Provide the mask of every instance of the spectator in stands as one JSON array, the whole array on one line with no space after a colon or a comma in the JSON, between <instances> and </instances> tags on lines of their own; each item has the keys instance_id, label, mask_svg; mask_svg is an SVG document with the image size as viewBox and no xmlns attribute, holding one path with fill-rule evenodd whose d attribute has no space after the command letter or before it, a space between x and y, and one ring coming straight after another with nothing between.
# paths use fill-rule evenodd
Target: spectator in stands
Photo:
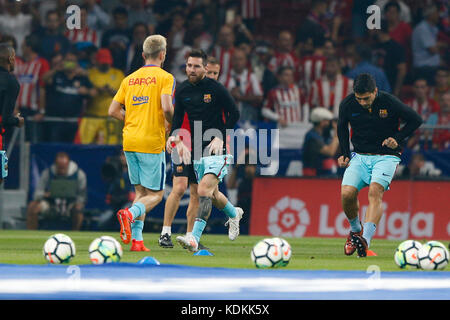
<instances>
[{"instance_id":1,"label":"spectator in stands","mask_svg":"<svg viewBox=\"0 0 450 320\"><path fill-rule=\"evenodd\" d=\"M81 68L78 64L77 56L75 52L69 51L61 62L48 72L44 78L47 84L48 100L46 111L46 116L68 118L59 122L46 123L46 137L49 142L61 142L72 143L78 128L78 120L83 110L83 106L86 98L96 96L97 92L87 77L87 71Z\"/></svg>"},{"instance_id":2,"label":"spectator in stands","mask_svg":"<svg viewBox=\"0 0 450 320\"><path fill-rule=\"evenodd\" d=\"M435 177L441 175L441 170L435 168L434 164L431 162L426 160L422 153L416 153L412 155L412 156L407 166L399 165L395 174L396 177L402 179L410 179L430 177Z\"/></svg>"},{"instance_id":3,"label":"spectator in stands","mask_svg":"<svg viewBox=\"0 0 450 320\"><path fill-rule=\"evenodd\" d=\"M98 34L96 30L91 28L88 24L88 12L86 6L80 6L80 29L76 28L71 30L66 30L65 35L72 44L82 46L93 45L99 48L100 40Z\"/></svg>"},{"instance_id":4,"label":"spectator in stands","mask_svg":"<svg viewBox=\"0 0 450 320\"><path fill-rule=\"evenodd\" d=\"M300 62L300 67L301 71L300 76L300 86L304 89L307 94L309 94L313 82L323 76L325 70L326 58L323 51L322 47L315 47L317 48L312 48L312 52L308 49L303 51L303 55Z\"/></svg>"},{"instance_id":5,"label":"spectator in stands","mask_svg":"<svg viewBox=\"0 0 450 320\"><path fill-rule=\"evenodd\" d=\"M295 82L294 77L295 72L293 68L289 66L285 66L278 69L278 77L279 85L270 91L263 105L262 114L265 119L276 122L279 129L279 148L286 149L299 149L303 140L304 135L309 127L302 126L302 124L307 124L309 117L309 107L306 103L306 98L303 92Z\"/></svg>"},{"instance_id":6,"label":"spectator in stands","mask_svg":"<svg viewBox=\"0 0 450 320\"><path fill-rule=\"evenodd\" d=\"M343 99L352 92L353 84L353 80L341 74L340 59L334 55L327 58L325 69L325 75L313 82L308 99L310 108L321 106L325 107L332 112L335 118L338 118L339 106Z\"/></svg>"},{"instance_id":7,"label":"spectator in stands","mask_svg":"<svg viewBox=\"0 0 450 320\"><path fill-rule=\"evenodd\" d=\"M126 75L130 74L137 70L143 66L144 61L142 57L143 45L144 40L150 35L149 31L145 23L138 23L133 26L132 31L132 40L127 50L126 67Z\"/></svg>"},{"instance_id":8,"label":"spectator in stands","mask_svg":"<svg viewBox=\"0 0 450 320\"><path fill-rule=\"evenodd\" d=\"M49 10L46 15L45 23L46 27L42 30L42 34L40 37L40 48L39 52L41 56L48 60L53 56L58 53L65 54L70 48L70 42L64 35L61 30L61 18L59 12L56 10Z\"/></svg>"},{"instance_id":9,"label":"spectator in stands","mask_svg":"<svg viewBox=\"0 0 450 320\"><path fill-rule=\"evenodd\" d=\"M175 11L171 17L171 27L168 33L167 40L168 49L168 53L170 57L167 61L172 62L178 51L182 49L184 45L184 39L186 32L185 24L186 20L185 14L181 11Z\"/></svg>"},{"instance_id":10,"label":"spectator in stands","mask_svg":"<svg viewBox=\"0 0 450 320\"><path fill-rule=\"evenodd\" d=\"M353 39L359 44L366 35L367 31L367 8L371 5L373 5L374 0L358 0L353 2L351 14L351 26Z\"/></svg>"},{"instance_id":11,"label":"spectator in stands","mask_svg":"<svg viewBox=\"0 0 450 320\"><path fill-rule=\"evenodd\" d=\"M328 109L321 107L317 107L312 110L310 119L313 124L313 128L306 134L302 150L303 170L303 176L323 176L336 174L337 169L336 163L334 157L339 147L339 143L337 135L337 123L334 119L333 115ZM329 130L333 130L330 135Z\"/></svg>"},{"instance_id":12,"label":"spectator in stands","mask_svg":"<svg viewBox=\"0 0 450 320\"><path fill-rule=\"evenodd\" d=\"M278 83L275 75L268 67L268 66L273 54L273 50L269 42L263 41L257 41L254 49L250 57L250 61L252 69L261 85L264 93L264 99L271 89L275 87Z\"/></svg>"},{"instance_id":13,"label":"spectator in stands","mask_svg":"<svg viewBox=\"0 0 450 320\"><path fill-rule=\"evenodd\" d=\"M144 8L144 2L140 0L127 0L126 2L124 1L122 2L126 3L128 11L128 18L129 26L133 26L139 23L145 23L150 35L154 33L158 24L157 19L153 12L150 8Z\"/></svg>"},{"instance_id":14,"label":"spectator in stands","mask_svg":"<svg viewBox=\"0 0 450 320\"><path fill-rule=\"evenodd\" d=\"M19 57L23 54L22 47L25 37L31 33L33 24L33 16L30 14L25 14L21 12L22 7L23 3L15 0L5 0L4 7L5 11L0 15L0 33L2 34L13 35L16 39L18 46L16 53Z\"/></svg>"},{"instance_id":15,"label":"spectator in stands","mask_svg":"<svg viewBox=\"0 0 450 320\"><path fill-rule=\"evenodd\" d=\"M291 32L287 30L284 30L279 33L276 47L272 58L269 63L269 68L275 75L279 68L284 66L288 66L292 67L295 73L295 81L298 83L300 79L300 60L297 56L294 50L294 41L293 36Z\"/></svg>"},{"instance_id":16,"label":"spectator in stands","mask_svg":"<svg viewBox=\"0 0 450 320\"><path fill-rule=\"evenodd\" d=\"M437 8L434 4L427 7L424 11L424 18L414 29L412 35L412 44L413 60L414 74L418 76L425 77L429 83L433 84L434 80L434 75L441 61L440 54L440 50L446 47L446 45L438 41L438 29L437 24L439 20L439 13Z\"/></svg>"},{"instance_id":17,"label":"spectator in stands","mask_svg":"<svg viewBox=\"0 0 450 320\"><path fill-rule=\"evenodd\" d=\"M240 153L235 164L226 180L227 189L237 189L237 206L241 207L246 213L240 222L240 226L242 234L248 234L251 215L252 189L253 183L253 179L260 173L256 163L252 161L256 158L256 151L252 150L247 147Z\"/></svg>"},{"instance_id":18,"label":"spectator in stands","mask_svg":"<svg viewBox=\"0 0 450 320\"><path fill-rule=\"evenodd\" d=\"M232 28L227 25L223 25L220 29L217 40L217 42L213 49L211 54L220 61L222 72L223 79L225 80L225 76L229 76L228 75L231 69L231 58L233 54L235 49L234 44L235 40L235 36ZM223 81L220 82L224 83Z\"/></svg>"},{"instance_id":19,"label":"spectator in stands","mask_svg":"<svg viewBox=\"0 0 450 320\"><path fill-rule=\"evenodd\" d=\"M441 98L445 93L450 92L450 81L449 72L448 68L444 67L439 67L436 72L435 77L435 85L431 87L430 88L429 92L429 96L436 101L441 101Z\"/></svg>"},{"instance_id":20,"label":"spectator in stands","mask_svg":"<svg viewBox=\"0 0 450 320\"><path fill-rule=\"evenodd\" d=\"M423 78L420 78L414 81L414 97L406 100L405 103L419 113L426 125L436 125L438 121L438 115L440 111L439 104L434 100L430 98L428 94L429 90L427 80ZM428 129L424 130L418 130L412 138L408 140L407 146L410 148L424 148L428 149L431 148L431 141L433 133L433 129Z\"/></svg>"},{"instance_id":21,"label":"spectator in stands","mask_svg":"<svg viewBox=\"0 0 450 320\"><path fill-rule=\"evenodd\" d=\"M94 30L97 30L101 32L109 26L110 22L110 17L102 8L97 2L97 0L84 0L84 4L83 7L85 7L87 12L87 23L88 27Z\"/></svg>"},{"instance_id":22,"label":"spectator in stands","mask_svg":"<svg viewBox=\"0 0 450 320\"><path fill-rule=\"evenodd\" d=\"M401 16L402 4L395 1L389 1L384 7L383 12L387 23L389 34L392 40L393 40L400 44L403 48L408 61L410 61L411 49L411 41L412 29L409 21L402 20ZM385 0L378 0L383 1Z\"/></svg>"},{"instance_id":23,"label":"spectator in stands","mask_svg":"<svg viewBox=\"0 0 450 320\"><path fill-rule=\"evenodd\" d=\"M44 75L48 72L50 68L47 60L39 56L40 41L38 37L34 35L29 35L24 39L23 50L23 60L16 57L16 66L14 72L21 86L18 98L16 104L21 114L25 119L25 124L27 128L26 133L26 140L35 143L41 141L42 128L39 122L41 122L45 113L46 102L45 83L43 79Z\"/></svg>"},{"instance_id":24,"label":"spectator in stands","mask_svg":"<svg viewBox=\"0 0 450 320\"><path fill-rule=\"evenodd\" d=\"M450 150L450 129L449 131L450 123L450 90L441 95L440 105L441 111L438 121L438 125L443 127L435 129L433 139L433 148L440 151L445 150Z\"/></svg>"},{"instance_id":25,"label":"spectator in stands","mask_svg":"<svg viewBox=\"0 0 450 320\"><path fill-rule=\"evenodd\" d=\"M119 144L119 136L121 133L119 123L113 119L108 119L108 109L110 102L116 93L121 83L125 76L122 71L111 66L113 61L110 51L105 48L101 48L96 55L96 67L89 69L88 74L89 80L98 93L90 100L84 116L80 124L80 135L81 143L86 144Z\"/></svg>"},{"instance_id":26,"label":"spectator in stands","mask_svg":"<svg viewBox=\"0 0 450 320\"><path fill-rule=\"evenodd\" d=\"M83 212L87 198L87 181L86 174L75 162L71 160L68 154L64 152L58 152L53 165L43 171L36 188L33 197L27 208L27 229L35 230L39 227L43 227L43 218L49 222L57 222L56 229L62 229L61 224L70 223L72 230L80 230L83 222Z\"/></svg>"},{"instance_id":27,"label":"spectator in stands","mask_svg":"<svg viewBox=\"0 0 450 320\"><path fill-rule=\"evenodd\" d=\"M371 63L372 58L371 49L366 44L361 44L356 48L355 57L355 67L346 74L347 77L354 79L361 73L367 73L371 74L374 78L376 82L377 88L382 91L391 92L391 88L388 80L384 71Z\"/></svg>"},{"instance_id":28,"label":"spectator in stands","mask_svg":"<svg viewBox=\"0 0 450 320\"><path fill-rule=\"evenodd\" d=\"M232 69L226 74L222 73L222 79L221 81L227 89L228 89L238 105L240 113L240 121L258 121L260 117L260 110L263 97L263 93L261 85L253 72L248 67L248 60L245 52L239 49L235 49L232 58Z\"/></svg>"},{"instance_id":29,"label":"spectator in stands","mask_svg":"<svg viewBox=\"0 0 450 320\"><path fill-rule=\"evenodd\" d=\"M195 35L195 37L200 36L200 48L205 52L209 52L213 43L213 38L210 32L206 30L205 24L206 26L205 19L205 13L200 10L193 10L189 16L188 15L187 28L188 28L187 32ZM208 7L209 7L213 4L209 4Z\"/></svg>"},{"instance_id":30,"label":"spectator in stands","mask_svg":"<svg viewBox=\"0 0 450 320\"><path fill-rule=\"evenodd\" d=\"M401 21L408 23L412 23L411 12L410 8L404 1L400 0L378 0L373 3L379 7L380 7L381 12L384 12L386 16L387 9L386 8L387 6L389 11L389 6L395 4L398 16L399 16L400 21Z\"/></svg>"},{"instance_id":31,"label":"spectator in stands","mask_svg":"<svg viewBox=\"0 0 450 320\"><path fill-rule=\"evenodd\" d=\"M407 67L405 51L401 45L395 41L391 39L386 21L382 19L381 24L381 29L375 31L375 35L376 43L373 49L373 61L375 65L384 70L394 95L399 96L407 71Z\"/></svg>"},{"instance_id":32,"label":"spectator in stands","mask_svg":"<svg viewBox=\"0 0 450 320\"><path fill-rule=\"evenodd\" d=\"M126 68L126 60L127 50L130 44L131 40L131 32L128 26L128 14L127 10L123 7L116 7L113 12L113 27L105 31L102 37L101 46L109 49L112 55L113 61L113 67L121 70L124 72Z\"/></svg>"},{"instance_id":33,"label":"spectator in stands","mask_svg":"<svg viewBox=\"0 0 450 320\"><path fill-rule=\"evenodd\" d=\"M319 47L323 46L325 40L330 34L329 27L325 24L322 17L326 14L328 5L326 0L318 0L313 2L312 0L311 9L308 15L297 31L296 36L296 44L299 48L301 52L305 46L314 47Z\"/></svg>"}]
</instances>

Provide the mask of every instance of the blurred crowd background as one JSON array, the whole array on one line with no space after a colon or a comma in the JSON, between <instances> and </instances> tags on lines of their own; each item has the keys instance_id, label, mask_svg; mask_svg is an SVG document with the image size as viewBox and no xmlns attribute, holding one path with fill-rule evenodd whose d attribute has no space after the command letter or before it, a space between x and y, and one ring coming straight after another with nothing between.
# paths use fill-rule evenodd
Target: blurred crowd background
<instances>
[{"instance_id":1,"label":"blurred crowd background","mask_svg":"<svg viewBox=\"0 0 450 320\"><path fill-rule=\"evenodd\" d=\"M10 42L16 50L16 75L21 85L17 108L26 119L26 141L32 143L59 143L89 145L120 145L122 124L108 117L108 107L123 78L142 66L142 42L150 34L161 34L168 38L168 49L164 69L172 73L179 84L186 79L184 70L186 54L194 48L200 48L215 58L221 66L219 80L230 92L241 110L240 128L274 127L280 129L280 144L274 147L284 150L299 150L291 156L301 163L296 173L295 166L286 171L299 176L339 175L335 161L338 148L335 126L339 104L345 96L351 93L353 80L359 73L368 72L374 76L379 89L392 93L422 115L425 123L406 146L412 156L399 167L397 177L426 176L447 176L450 170L436 168L437 164L427 152L448 153L450 149L450 40L449 2L445 0L219 0L84 0L75 1L54 0L0 0L0 42ZM257 166L235 167L227 183L230 189L241 189L236 194L250 201L252 177L258 174ZM71 16L66 10L72 3L80 7L80 28L71 30L66 25ZM374 30L367 28L367 21L371 15L366 9L372 5L378 6L380 15ZM130 186L125 187L121 168L117 170L128 195ZM254 150L247 148L241 156L247 158ZM448 155L444 163L449 166Z\"/></svg>"}]
</instances>

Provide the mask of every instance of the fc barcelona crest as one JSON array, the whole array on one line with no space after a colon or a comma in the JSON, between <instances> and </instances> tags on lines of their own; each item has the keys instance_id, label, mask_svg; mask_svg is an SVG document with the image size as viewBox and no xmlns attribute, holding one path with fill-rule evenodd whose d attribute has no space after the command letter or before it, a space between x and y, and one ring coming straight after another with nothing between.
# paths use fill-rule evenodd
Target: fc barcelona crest
<instances>
[{"instance_id":1,"label":"fc barcelona crest","mask_svg":"<svg viewBox=\"0 0 450 320\"><path fill-rule=\"evenodd\" d=\"M204 102L206 103L210 103L212 99L211 96L211 94L204 94Z\"/></svg>"},{"instance_id":2,"label":"fc barcelona crest","mask_svg":"<svg viewBox=\"0 0 450 320\"><path fill-rule=\"evenodd\" d=\"M379 112L379 116L382 118L387 118L388 114L387 109L380 109Z\"/></svg>"}]
</instances>

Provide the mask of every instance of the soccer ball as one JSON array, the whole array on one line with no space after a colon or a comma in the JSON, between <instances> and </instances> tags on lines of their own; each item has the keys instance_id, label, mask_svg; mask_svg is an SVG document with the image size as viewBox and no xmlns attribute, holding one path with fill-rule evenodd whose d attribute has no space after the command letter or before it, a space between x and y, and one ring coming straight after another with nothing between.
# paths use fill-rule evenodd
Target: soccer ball
<instances>
[{"instance_id":1,"label":"soccer ball","mask_svg":"<svg viewBox=\"0 0 450 320\"><path fill-rule=\"evenodd\" d=\"M279 242L274 239L267 238L258 242L253 248L251 252L251 258L257 268L271 268L280 266L283 261L283 254Z\"/></svg>"},{"instance_id":2,"label":"soccer ball","mask_svg":"<svg viewBox=\"0 0 450 320\"><path fill-rule=\"evenodd\" d=\"M94 240L93 240L89 247L89 255L90 259L93 264L99 264L115 262L119 262L121 258L123 253L122 248L119 242L112 237L108 236L103 236Z\"/></svg>"},{"instance_id":3,"label":"soccer ball","mask_svg":"<svg viewBox=\"0 0 450 320\"><path fill-rule=\"evenodd\" d=\"M423 246L420 242L413 240L406 240L399 245L396 250L394 256L395 263L401 268L410 267L419 268L418 259L418 250Z\"/></svg>"},{"instance_id":4,"label":"soccer ball","mask_svg":"<svg viewBox=\"0 0 450 320\"><path fill-rule=\"evenodd\" d=\"M43 249L43 254L46 260L51 263L54 264L68 263L76 254L75 245L71 238L64 234L55 234L49 237L45 243Z\"/></svg>"},{"instance_id":5,"label":"soccer ball","mask_svg":"<svg viewBox=\"0 0 450 320\"><path fill-rule=\"evenodd\" d=\"M281 238L273 238L279 245L281 249L282 253L282 262L279 264L283 267L287 266L289 263L292 253L291 247L289 243L285 240Z\"/></svg>"},{"instance_id":6,"label":"soccer ball","mask_svg":"<svg viewBox=\"0 0 450 320\"><path fill-rule=\"evenodd\" d=\"M449 253L447 249L441 242L435 241L430 241L423 245L422 247L418 252L418 256L419 264L422 269L429 270L439 270L443 269L447 266L449 258Z\"/></svg>"}]
</instances>

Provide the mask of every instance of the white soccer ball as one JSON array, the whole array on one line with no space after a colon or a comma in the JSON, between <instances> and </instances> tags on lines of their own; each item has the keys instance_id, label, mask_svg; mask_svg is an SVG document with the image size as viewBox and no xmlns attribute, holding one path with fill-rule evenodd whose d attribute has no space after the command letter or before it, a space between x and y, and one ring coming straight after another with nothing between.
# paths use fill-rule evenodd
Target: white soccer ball
<instances>
[{"instance_id":1,"label":"white soccer ball","mask_svg":"<svg viewBox=\"0 0 450 320\"><path fill-rule=\"evenodd\" d=\"M46 260L51 263L54 264L68 263L76 254L75 245L71 238L64 234L59 233L53 235L48 238L44 245L43 250L43 254Z\"/></svg>"},{"instance_id":2,"label":"white soccer ball","mask_svg":"<svg viewBox=\"0 0 450 320\"><path fill-rule=\"evenodd\" d=\"M121 258L123 253L122 248L120 244L117 240L112 237L108 236L103 236L92 241L89 247L89 255L90 259L93 264L101 264L106 263L119 262Z\"/></svg>"},{"instance_id":3,"label":"white soccer ball","mask_svg":"<svg viewBox=\"0 0 450 320\"><path fill-rule=\"evenodd\" d=\"M282 261L280 265L283 267L287 266L288 265L292 254L292 250L290 245L285 239L275 237L277 238L273 238L276 243L280 246L282 253Z\"/></svg>"},{"instance_id":4,"label":"white soccer ball","mask_svg":"<svg viewBox=\"0 0 450 320\"><path fill-rule=\"evenodd\" d=\"M273 239L267 238L258 242L253 248L251 252L251 258L253 262L257 268L271 268L280 266L283 261L283 254L279 242Z\"/></svg>"},{"instance_id":5,"label":"white soccer ball","mask_svg":"<svg viewBox=\"0 0 450 320\"><path fill-rule=\"evenodd\" d=\"M420 242L413 240L406 240L401 243L397 248L394 255L394 259L396 264L401 268L419 268L418 259L418 252L422 245Z\"/></svg>"},{"instance_id":6,"label":"white soccer ball","mask_svg":"<svg viewBox=\"0 0 450 320\"><path fill-rule=\"evenodd\" d=\"M429 241L419 249L418 254L418 258L420 267L425 270L442 270L447 266L449 258L449 253L447 249L441 242L435 241Z\"/></svg>"}]
</instances>

